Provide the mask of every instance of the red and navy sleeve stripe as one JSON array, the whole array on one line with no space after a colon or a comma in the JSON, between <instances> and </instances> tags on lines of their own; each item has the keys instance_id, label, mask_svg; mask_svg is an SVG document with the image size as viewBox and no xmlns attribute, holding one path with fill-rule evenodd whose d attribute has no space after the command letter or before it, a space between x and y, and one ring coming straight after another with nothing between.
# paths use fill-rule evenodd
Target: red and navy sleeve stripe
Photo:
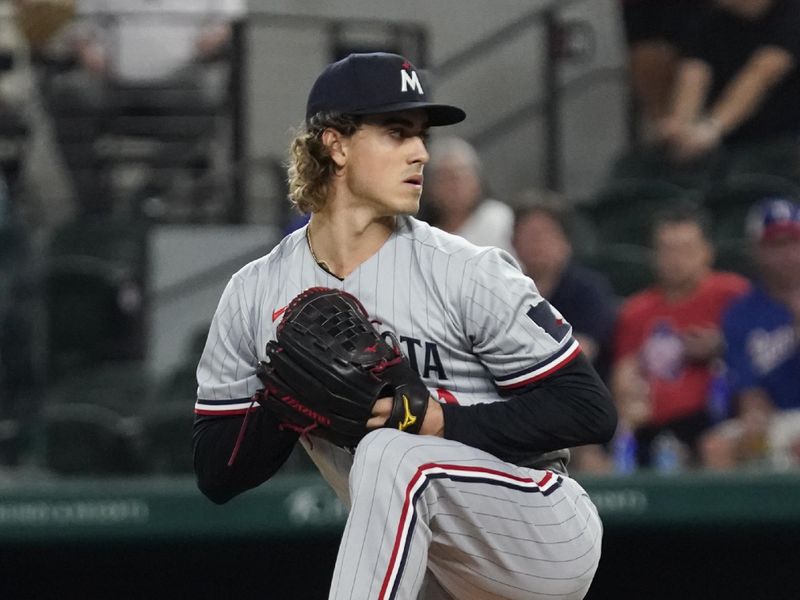
<instances>
[{"instance_id":1,"label":"red and navy sleeve stripe","mask_svg":"<svg viewBox=\"0 0 800 600\"><path fill-rule=\"evenodd\" d=\"M581 351L579 344L574 338L570 338L568 342L561 349L546 359L528 368L509 374L495 377L495 382L498 387L502 389L512 389L524 386L544 378L570 363Z\"/></svg>"},{"instance_id":2,"label":"red and navy sleeve stripe","mask_svg":"<svg viewBox=\"0 0 800 600\"><path fill-rule=\"evenodd\" d=\"M197 399L194 409L194 413L200 415L220 416L233 415L245 415L251 407L261 406L251 398L242 398L240 399L210 400L206 399Z\"/></svg>"}]
</instances>

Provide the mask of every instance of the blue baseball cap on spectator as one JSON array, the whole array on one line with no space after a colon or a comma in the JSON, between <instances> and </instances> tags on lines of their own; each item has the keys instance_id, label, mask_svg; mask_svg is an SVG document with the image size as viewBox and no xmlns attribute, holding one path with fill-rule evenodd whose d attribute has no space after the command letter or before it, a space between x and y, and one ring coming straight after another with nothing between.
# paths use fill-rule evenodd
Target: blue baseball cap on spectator
<instances>
[{"instance_id":1,"label":"blue baseball cap on spectator","mask_svg":"<svg viewBox=\"0 0 800 600\"><path fill-rule=\"evenodd\" d=\"M335 112L352 115L369 115L423 108L428 114L428 126L438 126L454 124L464 120L467 116L462 109L454 106L430 102L427 84L414 66L405 58L395 54L377 52L351 54L345 58L327 66L319 76L310 90L306 111L307 122L316 114L322 112Z\"/></svg>"},{"instance_id":2,"label":"blue baseball cap on spectator","mask_svg":"<svg viewBox=\"0 0 800 600\"><path fill-rule=\"evenodd\" d=\"M754 207L748 216L747 231L751 238L759 243L781 239L800 239L800 206L794 201L782 198L771 198L763 201Z\"/></svg>"}]
</instances>

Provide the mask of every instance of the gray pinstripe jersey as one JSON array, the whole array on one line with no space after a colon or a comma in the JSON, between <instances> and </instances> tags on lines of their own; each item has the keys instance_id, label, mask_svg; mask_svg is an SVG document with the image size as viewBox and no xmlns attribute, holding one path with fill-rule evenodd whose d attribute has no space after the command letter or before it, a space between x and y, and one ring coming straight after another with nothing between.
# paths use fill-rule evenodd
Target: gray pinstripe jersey
<instances>
[{"instance_id":1,"label":"gray pinstripe jersey","mask_svg":"<svg viewBox=\"0 0 800 600\"><path fill-rule=\"evenodd\" d=\"M261 385L254 372L257 362L264 359L266 343L273 338L283 309L299 292L316 285L343 289L358 297L381 330L392 330L397 336L404 352L433 393L440 401L467 404L504 400L498 391L523 386L556 370L580 352L569 324L541 297L531 279L523 275L511 255L496 248L477 246L410 217L399 217L396 230L378 251L341 282L318 266L309 251L304 228L287 236L266 256L245 266L231 278L220 300L198 369L198 400L194 410L200 414L242 414L250 404L249 398Z\"/></svg>"}]
</instances>

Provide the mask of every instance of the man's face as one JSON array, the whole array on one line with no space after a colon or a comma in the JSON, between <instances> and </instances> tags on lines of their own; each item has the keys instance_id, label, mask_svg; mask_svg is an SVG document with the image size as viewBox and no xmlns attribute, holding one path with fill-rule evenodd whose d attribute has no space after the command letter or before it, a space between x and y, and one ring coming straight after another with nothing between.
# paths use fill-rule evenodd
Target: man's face
<instances>
[{"instance_id":1,"label":"man's face","mask_svg":"<svg viewBox=\"0 0 800 600\"><path fill-rule=\"evenodd\" d=\"M713 261L713 253L709 242L705 239L701 227L696 223L688 222L665 223L658 226L654 233L655 264L658 278L662 285L667 288L678 288L696 284L709 270Z\"/></svg>"},{"instance_id":2,"label":"man's face","mask_svg":"<svg viewBox=\"0 0 800 600\"><path fill-rule=\"evenodd\" d=\"M567 238L558 223L548 214L539 211L535 211L522 216L514 228L513 243L514 249L520 261L527 272L535 278L538 275L547 275L560 271L563 267L571 251L571 247Z\"/></svg>"},{"instance_id":3,"label":"man's face","mask_svg":"<svg viewBox=\"0 0 800 600\"><path fill-rule=\"evenodd\" d=\"M429 179L428 195L433 203L442 211L452 211L456 213L470 212L478 203L481 196L481 182L474 166L466 163L464 159L452 154L437 161L435 172L430 172Z\"/></svg>"},{"instance_id":4,"label":"man's face","mask_svg":"<svg viewBox=\"0 0 800 600\"><path fill-rule=\"evenodd\" d=\"M382 216L417 213L423 182L422 170L430 158L425 146L428 128L426 113L420 109L365 117L363 123L351 137L342 139L342 152L344 163L341 173L351 198L357 204L368 205Z\"/></svg>"}]
</instances>

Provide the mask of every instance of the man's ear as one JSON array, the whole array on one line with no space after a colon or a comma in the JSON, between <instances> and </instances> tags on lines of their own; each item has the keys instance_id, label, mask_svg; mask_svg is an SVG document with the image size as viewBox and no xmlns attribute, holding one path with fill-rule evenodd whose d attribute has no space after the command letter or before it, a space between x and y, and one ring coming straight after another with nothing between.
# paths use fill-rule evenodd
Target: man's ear
<instances>
[{"instance_id":1,"label":"man's ear","mask_svg":"<svg viewBox=\"0 0 800 600\"><path fill-rule=\"evenodd\" d=\"M339 169L345 166L347 155L347 144L342 133L332 128L327 128L322 134L322 141L328 150L330 156Z\"/></svg>"}]
</instances>

